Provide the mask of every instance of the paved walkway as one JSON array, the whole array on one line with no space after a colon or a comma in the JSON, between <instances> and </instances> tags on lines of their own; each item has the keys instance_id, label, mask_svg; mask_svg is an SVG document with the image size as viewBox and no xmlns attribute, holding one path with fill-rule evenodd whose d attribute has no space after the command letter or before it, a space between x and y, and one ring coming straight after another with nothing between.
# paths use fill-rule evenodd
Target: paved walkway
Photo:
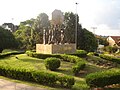
<instances>
[{"instance_id":1,"label":"paved walkway","mask_svg":"<svg viewBox=\"0 0 120 90\"><path fill-rule=\"evenodd\" d=\"M37 87L31 86L23 84L10 81L2 79L0 79L0 90L46 90L48 89Z\"/></svg>"}]
</instances>

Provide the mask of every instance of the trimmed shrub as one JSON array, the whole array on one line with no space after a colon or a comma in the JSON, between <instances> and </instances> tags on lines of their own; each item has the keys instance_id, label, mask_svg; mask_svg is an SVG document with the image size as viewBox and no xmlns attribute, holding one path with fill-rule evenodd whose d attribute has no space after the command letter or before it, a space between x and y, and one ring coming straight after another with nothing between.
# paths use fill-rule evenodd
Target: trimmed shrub
<instances>
[{"instance_id":1,"label":"trimmed shrub","mask_svg":"<svg viewBox=\"0 0 120 90\"><path fill-rule=\"evenodd\" d=\"M75 54L71 54L69 55L74 55L80 57L86 57L87 56L87 52L84 50L76 50L76 53Z\"/></svg>"},{"instance_id":2,"label":"trimmed shrub","mask_svg":"<svg viewBox=\"0 0 120 90\"><path fill-rule=\"evenodd\" d=\"M61 54L61 57L63 61L72 62L70 63L75 63L80 60L80 58L76 56L64 54Z\"/></svg>"},{"instance_id":3,"label":"trimmed shrub","mask_svg":"<svg viewBox=\"0 0 120 90\"><path fill-rule=\"evenodd\" d=\"M57 54L43 54L30 51L26 51L26 54L31 57L40 58L41 59L45 59L50 57L61 58L61 56Z\"/></svg>"},{"instance_id":4,"label":"trimmed shrub","mask_svg":"<svg viewBox=\"0 0 120 90\"><path fill-rule=\"evenodd\" d=\"M74 85L75 81L73 77L71 76L61 74L59 75L58 75L57 79L62 87L64 86L69 88L73 87L71 86Z\"/></svg>"},{"instance_id":5,"label":"trimmed shrub","mask_svg":"<svg viewBox=\"0 0 120 90\"><path fill-rule=\"evenodd\" d=\"M27 81L30 81L46 85L53 85L57 84L63 86L61 87L66 87L70 88L74 85L75 81L74 77L62 74L63 75L47 72L35 70L30 69L32 70L17 68L18 67L14 68L4 65L0 65L0 75L15 79Z\"/></svg>"},{"instance_id":6,"label":"trimmed shrub","mask_svg":"<svg viewBox=\"0 0 120 90\"><path fill-rule=\"evenodd\" d=\"M99 55L99 56L104 59L114 62L118 63L119 65L120 63L120 58L117 58L115 57L102 54Z\"/></svg>"},{"instance_id":7,"label":"trimmed shrub","mask_svg":"<svg viewBox=\"0 0 120 90\"><path fill-rule=\"evenodd\" d=\"M0 54L0 58L4 58L9 56L12 55L22 54L26 52L23 51L15 51L11 52L3 53Z\"/></svg>"},{"instance_id":8,"label":"trimmed shrub","mask_svg":"<svg viewBox=\"0 0 120 90\"><path fill-rule=\"evenodd\" d=\"M59 58L63 60L64 61L75 63L82 60L82 59L76 56L64 54L42 54L29 51L28 51L25 53L29 56L38 58L43 59L44 59L52 57Z\"/></svg>"},{"instance_id":9,"label":"trimmed shrub","mask_svg":"<svg viewBox=\"0 0 120 90\"><path fill-rule=\"evenodd\" d=\"M59 58L49 57L51 58L46 58L45 61L45 66L48 70L49 69L53 71L60 67L60 59Z\"/></svg>"},{"instance_id":10,"label":"trimmed shrub","mask_svg":"<svg viewBox=\"0 0 120 90\"><path fill-rule=\"evenodd\" d=\"M120 69L110 69L112 70L108 70L100 72L92 73L86 76L86 83L91 87L103 87L107 85L117 84L120 83Z\"/></svg>"},{"instance_id":11,"label":"trimmed shrub","mask_svg":"<svg viewBox=\"0 0 120 90\"><path fill-rule=\"evenodd\" d=\"M75 75L79 73L79 71L84 69L85 67L85 62L84 61L80 61L76 63L72 68L72 70Z\"/></svg>"}]
</instances>

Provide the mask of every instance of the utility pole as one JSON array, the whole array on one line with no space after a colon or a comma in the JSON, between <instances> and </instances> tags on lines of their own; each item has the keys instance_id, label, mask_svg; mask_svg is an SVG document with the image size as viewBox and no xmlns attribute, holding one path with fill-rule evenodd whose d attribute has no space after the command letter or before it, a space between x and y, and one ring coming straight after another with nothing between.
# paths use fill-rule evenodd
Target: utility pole
<instances>
[{"instance_id":1,"label":"utility pole","mask_svg":"<svg viewBox=\"0 0 120 90\"><path fill-rule=\"evenodd\" d=\"M76 49L77 47L77 21L78 23L77 16L77 7L78 3L76 1L75 5L76 3L76 15L75 13L76 17L76 21L75 30L75 37Z\"/></svg>"}]
</instances>

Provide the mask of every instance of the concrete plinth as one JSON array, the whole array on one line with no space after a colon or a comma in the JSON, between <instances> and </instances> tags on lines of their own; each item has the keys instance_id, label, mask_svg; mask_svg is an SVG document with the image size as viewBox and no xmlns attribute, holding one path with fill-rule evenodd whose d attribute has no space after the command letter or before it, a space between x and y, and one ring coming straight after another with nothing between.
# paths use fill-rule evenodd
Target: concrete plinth
<instances>
[{"instance_id":1,"label":"concrete plinth","mask_svg":"<svg viewBox=\"0 0 120 90\"><path fill-rule=\"evenodd\" d=\"M61 44L57 45L53 44L36 44L36 53L50 54L71 54L76 52L76 44Z\"/></svg>"}]
</instances>

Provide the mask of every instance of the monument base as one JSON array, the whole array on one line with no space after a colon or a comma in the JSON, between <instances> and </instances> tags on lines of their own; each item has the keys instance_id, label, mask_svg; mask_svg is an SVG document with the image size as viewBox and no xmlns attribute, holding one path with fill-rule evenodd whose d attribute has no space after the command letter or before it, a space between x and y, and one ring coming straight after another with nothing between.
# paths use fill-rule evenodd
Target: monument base
<instances>
[{"instance_id":1,"label":"monument base","mask_svg":"<svg viewBox=\"0 0 120 90\"><path fill-rule=\"evenodd\" d=\"M57 45L53 44L36 44L36 53L50 54L72 54L76 52L76 44L61 44Z\"/></svg>"}]
</instances>

